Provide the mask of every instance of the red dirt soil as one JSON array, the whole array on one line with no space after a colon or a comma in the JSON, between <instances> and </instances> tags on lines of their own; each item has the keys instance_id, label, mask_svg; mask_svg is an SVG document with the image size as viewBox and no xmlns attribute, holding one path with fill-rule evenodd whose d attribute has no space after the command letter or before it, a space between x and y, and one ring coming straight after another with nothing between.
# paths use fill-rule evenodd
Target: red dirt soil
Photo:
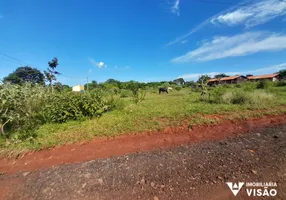
<instances>
[{"instance_id":1,"label":"red dirt soil","mask_svg":"<svg viewBox=\"0 0 286 200\"><path fill-rule=\"evenodd\" d=\"M234 136L255 129L274 126L282 124L286 124L286 115L279 115L277 116L264 116L258 119L253 118L246 121L231 121L225 120L218 124L214 125L195 126L189 129L187 124L180 127L169 127L162 131L127 135L121 136L114 138L95 139L89 142L85 143L71 144L67 145L30 153L23 156L22 158L15 160L4 159L0 160L0 171L9 174L21 171L31 171L43 168L47 168L61 164L87 161L91 160L113 156L118 156L139 151L146 151L158 148L167 148L184 144L193 143L204 141L215 140L230 136Z\"/></svg>"}]
</instances>

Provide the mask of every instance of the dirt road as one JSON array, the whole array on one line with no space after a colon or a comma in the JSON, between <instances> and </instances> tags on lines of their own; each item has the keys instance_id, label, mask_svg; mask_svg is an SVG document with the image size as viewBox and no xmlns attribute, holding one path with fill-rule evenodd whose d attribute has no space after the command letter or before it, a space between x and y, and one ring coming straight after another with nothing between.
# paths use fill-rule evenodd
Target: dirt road
<instances>
[{"instance_id":1,"label":"dirt road","mask_svg":"<svg viewBox=\"0 0 286 200\"><path fill-rule=\"evenodd\" d=\"M100 158L106 158L112 156L121 156L127 153L131 153L154 150L154 149L175 147L180 145L222 139L228 136L235 136L239 134L260 128L278 125L282 124L286 124L286 115L281 115L269 116L270 115L257 118L249 118L246 120L221 120L219 124L195 126L190 128L187 120L182 126L174 127L167 127L163 130L145 133L133 133L113 138L94 138L94 140L86 142L82 142L74 144L70 144L40 151L30 153L16 160L12 160L0 159L0 172L4 172L5 174L18 172L21 171L33 171L39 169L52 167L61 164L65 164L79 162L83 162ZM212 119L222 117L224 116L218 115L207 116Z\"/></svg>"},{"instance_id":2,"label":"dirt road","mask_svg":"<svg viewBox=\"0 0 286 200\"><path fill-rule=\"evenodd\" d=\"M183 199L249 199L243 189L235 198L225 182L229 181L234 182L252 182L256 181L263 182L276 182L278 194L274 199L286 199L286 125L275 126L275 127L260 129L232 138L226 138L221 140L190 144L168 149L159 149L148 152L136 153L118 157L104 158L86 162L62 165L55 167L30 172L23 172L10 175L4 175L0 177L0 185L3 199L37 199L41 200L48 199L125 199L150 199L154 200ZM4 194L10 194L4 198Z\"/></svg>"}]
</instances>

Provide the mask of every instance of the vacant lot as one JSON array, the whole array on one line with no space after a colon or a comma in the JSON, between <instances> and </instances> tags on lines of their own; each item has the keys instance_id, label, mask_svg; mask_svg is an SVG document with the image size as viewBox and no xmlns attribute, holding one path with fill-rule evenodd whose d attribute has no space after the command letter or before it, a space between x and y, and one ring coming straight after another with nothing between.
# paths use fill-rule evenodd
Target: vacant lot
<instances>
[{"instance_id":1,"label":"vacant lot","mask_svg":"<svg viewBox=\"0 0 286 200\"><path fill-rule=\"evenodd\" d=\"M14 156L29 150L36 150L85 140L89 140L95 137L115 136L130 133L140 133L165 129L167 127L173 127L187 125L191 128L194 126L204 124L214 124L218 123L222 120L246 119L249 117L259 117L263 115L269 115L282 114L286 112L286 86L279 87L273 86L262 89L257 89L257 84L246 84L238 87L234 86L226 86L209 89L210 97L205 97L202 101L200 97L200 89L183 88L180 90L173 90L168 94L163 94L159 95L157 89L152 89L140 90L147 95L138 102L134 102L131 91L122 90L123 93L112 94L110 91L103 91L105 97L112 106L112 110L104 113L101 117L74 121L69 120L63 123L46 123L38 127L33 133L29 132L30 136L22 141L17 133L12 133L9 140L0 137L1 153L5 157Z\"/></svg>"}]
</instances>

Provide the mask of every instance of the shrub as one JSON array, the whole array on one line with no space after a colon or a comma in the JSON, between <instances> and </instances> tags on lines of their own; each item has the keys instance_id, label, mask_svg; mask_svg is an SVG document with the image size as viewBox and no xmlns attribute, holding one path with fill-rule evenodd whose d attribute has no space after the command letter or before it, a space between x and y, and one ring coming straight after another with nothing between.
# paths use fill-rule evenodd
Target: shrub
<instances>
[{"instance_id":1,"label":"shrub","mask_svg":"<svg viewBox=\"0 0 286 200\"><path fill-rule=\"evenodd\" d=\"M263 91L256 91L250 94L250 103L256 105L265 105L270 104L275 102L275 98L273 94L267 93Z\"/></svg>"},{"instance_id":2,"label":"shrub","mask_svg":"<svg viewBox=\"0 0 286 200\"><path fill-rule=\"evenodd\" d=\"M117 87L113 87L108 90L113 94L115 94L115 95L120 93L120 89Z\"/></svg>"},{"instance_id":3,"label":"shrub","mask_svg":"<svg viewBox=\"0 0 286 200\"><path fill-rule=\"evenodd\" d=\"M249 91L247 92L251 91L255 91L253 90L257 89L258 82L257 84L257 82L253 82L247 81L241 84L242 85L242 89L245 91Z\"/></svg>"},{"instance_id":4,"label":"shrub","mask_svg":"<svg viewBox=\"0 0 286 200\"><path fill-rule=\"evenodd\" d=\"M235 84L235 88L242 88L242 84Z\"/></svg>"},{"instance_id":5,"label":"shrub","mask_svg":"<svg viewBox=\"0 0 286 200\"><path fill-rule=\"evenodd\" d=\"M133 96L133 100L135 104L136 102L136 104L144 100L145 100L146 95L146 91L139 90L139 92L137 92L137 94Z\"/></svg>"},{"instance_id":6,"label":"shrub","mask_svg":"<svg viewBox=\"0 0 286 200\"><path fill-rule=\"evenodd\" d=\"M127 86L127 90L128 88L132 93L134 96L137 95L139 88L139 83L134 81L130 81Z\"/></svg>"},{"instance_id":7,"label":"shrub","mask_svg":"<svg viewBox=\"0 0 286 200\"><path fill-rule=\"evenodd\" d=\"M50 122L62 123L71 120L82 120L86 118L99 117L105 112L111 109L111 103L103 99L103 95L99 92L97 93L86 94L76 93L67 93L59 95L58 94L49 96L49 103L44 106L42 114L43 114L45 121Z\"/></svg>"},{"instance_id":8,"label":"shrub","mask_svg":"<svg viewBox=\"0 0 286 200\"><path fill-rule=\"evenodd\" d=\"M47 88L40 86L33 86L30 84L25 84L21 86L17 85L3 84L0 88L0 100L1 98L0 106L0 125L2 134L4 134L5 130L15 131L19 130L24 132L26 128L30 129L34 126L35 128L42 120L42 116L41 118L40 111L43 105L45 105L46 101L47 92L48 92ZM29 124L29 127L26 125Z\"/></svg>"},{"instance_id":9,"label":"shrub","mask_svg":"<svg viewBox=\"0 0 286 200\"><path fill-rule=\"evenodd\" d=\"M34 130L42 124L49 122L54 122L61 123L70 120L77 120L99 116L103 113L111 109L111 100L108 100L103 96L101 91L93 91L90 93L85 94L68 92L57 93L53 94L49 92L49 88L41 86L26 84L21 86L17 85L4 84L0 86L0 133L5 134L6 137L10 137L12 133L17 133L15 137L22 140L36 137Z\"/></svg>"},{"instance_id":10,"label":"shrub","mask_svg":"<svg viewBox=\"0 0 286 200\"><path fill-rule=\"evenodd\" d=\"M214 98L216 102L219 102L222 95L226 93L226 88L225 88L220 85L216 86L216 87L212 89L211 94L213 98Z\"/></svg>"},{"instance_id":11,"label":"shrub","mask_svg":"<svg viewBox=\"0 0 286 200\"><path fill-rule=\"evenodd\" d=\"M221 95L219 95L215 97L215 101L216 103L235 104L245 104L258 105L256 106L270 104L276 101L273 95L262 91L246 92L242 90L236 90L234 91L226 92Z\"/></svg>"},{"instance_id":12,"label":"shrub","mask_svg":"<svg viewBox=\"0 0 286 200\"><path fill-rule=\"evenodd\" d=\"M228 92L223 95L222 98L223 103L240 104L244 104L249 102L250 98L249 93L245 92L237 91L233 92Z\"/></svg>"},{"instance_id":13,"label":"shrub","mask_svg":"<svg viewBox=\"0 0 286 200\"><path fill-rule=\"evenodd\" d=\"M113 100L111 103L111 107L118 110L122 110L126 107L127 103L125 100L118 98L114 99Z\"/></svg>"},{"instance_id":14,"label":"shrub","mask_svg":"<svg viewBox=\"0 0 286 200\"><path fill-rule=\"evenodd\" d=\"M176 85L175 90L179 91L183 88L181 86L177 86Z\"/></svg>"},{"instance_id":15,"label":"shrub","mask_svg":"<svg viewBox=\"0 0 286 200\"><path fill-rule=\"evenodd\" d=\"M273 83L269 81L259 81L257 85L257 89L269 89L272 85L273 87Z\"/></svg>"},{"instance_id":16,"label":"shrub","mask_svg":"<svg viewBox=\"0 0 286 200\"><path fill-rule=\"evenodd\" d=\"M286 86L286 80L283 80L275 82L275 86L277 87L281 87Z\"/></svg>"},{"instance_id":17,"label":"shrub","mask_svg":"<svg viewBox=\"0 0 286 200\"><path fill-rule=\"evenodd\" d=\"M129 90L122 89L120 93L120 98L126 98L131 96L131 94Z\"/></svg>"},{"instance_id":18,"label":"shrub","mask_svg":"<svg viewBox=\"0 0 286 200\"><path fill-rule=\"evenodd\" d=\"M223 84L222 86L225 88L234 88L234 85L230 84Z\"/></svg>"}]
</instances>

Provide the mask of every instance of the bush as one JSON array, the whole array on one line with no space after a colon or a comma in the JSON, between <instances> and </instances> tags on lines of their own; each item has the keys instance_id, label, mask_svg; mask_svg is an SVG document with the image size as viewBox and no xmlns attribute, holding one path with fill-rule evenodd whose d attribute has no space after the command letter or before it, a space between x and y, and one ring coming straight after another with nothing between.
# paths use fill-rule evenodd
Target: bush
<instances>
[{"instance_id":1,"label":"bush","mask_svg":"<svg viewBox=\"0 0 286 200\"><path fill-rule=\"evenodd\" d=\"M244 92L240 92L236 91L234 92L227 92L221 96L221 103L232 104L243 104L248 103L249 99L250 99L249 97L249 93Z\"/></svg>"},{"instance_id":2,"label":"bush","mask_svg":"<svg viewBox=\"0 0 286 200\"><path fill-rule=\"evenodd\" d=\"M219 102L222 95L226 93L227 89L221 86L222 85L217 85L216 87L212 89L211 93L212 97L216 100L215 101Z\"/></svg>"},{"instance_id":3,"label":"bush","mask_svg":"<svg viewBox=\"0 0 286 200\"><path fill-rule=\"evenodd\" d=\"M144 100L145 100L146 95L146 91L139 90L139 92L137 92L137 94L133 96L133 100L135 104L136 102L136 104Z\"/></svg>"},{"instance_id":4,"label":"bush","mask_svg":"<svg viewBox=\"0 0 286 200\"><path fill-rule=\"evenodd\" d=\"M128 90L122 89L120 93L120 98L126 98L131 96L131 92Z\"/></svg>"},{"instance_id":5,"label":"bush","mask_svg":"<svg viewBox=\"0 0 286 200\"><path fill-rule=\"evenodd\" d=\"M247 81L241 84L242 88L244 91L249 91L247 92L251 91L255 91L253 90L257 89L258 82L253 82Z\"/></svg>"},{"instance_id":6,"label":"bush","mask_svg":"<svg viewBox=\"0 0 286 200\"><path fill-rule=\"evenodd\" d=\"M235 88L242 88L242 84L235 84Z\"/></svg>"},{"instance_id":7,"label":"bush","mask_svg":"<svg viewBox=\"0 0 286 200\"><path fill-rule=\"evenodd\" d=\"M223 84L222 86L225 88L234 88L234 85L230 84Z\"/></svg>"},{"instance_id":8,"label":"bush","mask_svg":"<svg viewBox=\"0 0 286 200\"><path fill-rule=\"evenodd\" d=\"M275 86L277 87L281 87L286 86L286 80L283 80L275 82Z\"/></svg>"},{"instance_id":9,"label":"bush","mask_svg":"<svg viewBox=\"0 0 286 200\"><path fill-rule=\"evenodd\" d=\"M0 88L0 100L1 98L0 107L0 125L2 134L4 134L5 130L12 131L26 131L26 128L31 129L38 126L38 123L41 123L43 119L40 113L42 106L46 104L46 97L48 92L47 88L40 86L33 86L30 84L25 84L22 86L17 85L3 84Z\"/></svg>"},{"instance_id":10,"label":"bush","mask_svg":"<svg viewBox=\"0 0 286 200\"><path fill-rule=\"evenodd\" d=\"M120 93L120 89L117 87L113 87L109 89L109 93L110 91L112 94L116 94L115 95Z\"/></svg>"},{"instance_id":11,"label":"bush","mask_svg":"<svg viewBox=\"0 0 286 200\"><path fill-rule=\"evenodd\" d=\"M68 93L57 95L59 94L51 95L49 97L49 103L44 106L42 113L46 122L52 122L61 123L65 122L69 120L82 120L86 118L98 117L111 108L110 101L109 103L105 100L104 100L102 95L99 91L98 93L85 94L77 93Z\"/></svg>"},{"instance_id":12,"label":"bush","mask_svg":"<svg viewBox=\"0 0 286 200\"><path fill-rule=\"evenodd\" d=\"M115 98L117 99L113 99L113 101L111 103L111 107L118 110L122 110L126 107L127 103L128 102L124 100L119 98Z\"/></svg>"},{"instance_id":13,"label":"bush","mask_svg":"<svg viewBox=\"0 0 286 200\"><path fill-rule=\"evenodd\" d=\"M179 91L183 88L181 86L177 86L176 85L175 90Z\"/></svg>"},{"instance_id":14,"label":"bush","mask_svg":"<svg viewBox=\"0 0 286 200\"><path fill-rule=\"evenodd\" d=\"M16 138L23 140L36 137L34 130L44 123L53 122L61 123L70 120L79 120L87 118L96 117L100 116L103 113L111 109L111 102L104 98L101 91L92 91L92 93L83 94L79 93L66 92L51 94L48 87L26 84L21 86L17 85L4 84L0 86L0 133L5 134L6 137L10 137L12 133L17 133Z\"/></svg>"},{"instance_id":15,"label":"bush","mask_svg":"<svg viewBox=\"0 0 286 200\"><path fill-rule=\"evenodd\" d=\"M257 85L257 89L269 89L272 85L273 87L273 83L269 81L259 81Z\"/></svg>"},{"instance_id":16,"label":"bush","mask_svg":"<svg viewBox=\"0 0 286 200\"><path fill-rule=\"evenodd\" d=\"M270 104L274 102L275 100L274 96L271 94L267 93L263 91L246 92L241 90L236 90L234 91L226 92L221 95L219 95L215 97L215 101L216 103L235 104L245 104L258 105L256 106Z\"/></svg>"}]
</instances>

